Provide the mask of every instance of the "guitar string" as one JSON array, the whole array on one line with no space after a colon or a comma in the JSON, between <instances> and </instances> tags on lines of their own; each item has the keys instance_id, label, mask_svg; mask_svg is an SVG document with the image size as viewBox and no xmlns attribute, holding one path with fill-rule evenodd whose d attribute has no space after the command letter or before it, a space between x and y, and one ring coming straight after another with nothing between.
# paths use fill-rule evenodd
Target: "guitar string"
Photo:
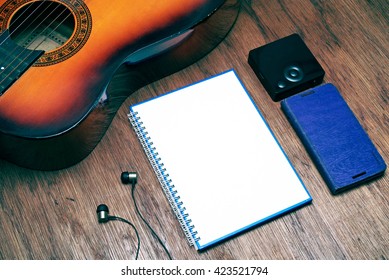
<instances>
[{"instance_id":1,"label":"guitar string","mask_svg":"<svg viewBox=\"0 0 389 280\"><path fill-rule=\"evenodd\" d=\"M39 26L43 24L43 22L49 18L51 14L53 14L58 7L58 6L52 10L45 18L41 20L41 22L37 24L35 28L30 31L25 37L30 37L39 27ZM52 2L42 11L40 13L37 17L37 18L44 14L50 7L54 2L53 1L49 1ZM38 20L34 19L24 28L24 30L28 30L28 29L33 23L37 21ZM30 44L26 45L26 48L30 47L32 43L32 41ZM19 25L15 30L22 26L23 23ZM37 7L33 12L33 13L37 11L39 7ZM44 33L39 33L41 34L37 34L38 37ZM11 37L11 34L6 38L7 39ZM41 6L43 2L48 2L45 0L41 3ZM48 24L51 25L52 23Z\"/></svg>"},{"instance_id":2,"label":"guitar string","mask_svg":"<svg viewBox=\"0 0 389 280\"><path fill-rule=\"evenodd\" d=\"M29 33L25 35L26 38L33 37L34 32L36 32L40 25L41 24L47 19L49 18L51 14L53 14L58 7L55 8L55 9L50 12L49 13L41 22L40 24L38 23L35 28L32 29ZM35 19L29 23L24 29L25 31L29 29L29 27L31 27L36 20ZM45 13L46 11L50 6L50 3L49 6L46 7L44 11L41 11L39 15L36 17L39 17ZM31 40L30 44L27 43L24 49L27 49L33 44L34 40ZM42 35L44 33L42 32L43 33L38 34L37 33L35 37L38 37ZM49 27L51 24L50 22ZM13 53L12 51L11 55ZM17 59L17 56L16 57Z\"/></svg>"},{"instance_id":3,"label":"guitar string","mask_svg":"<svg viewBox=\"0 0 389 280\"><path fill-rule=\"evenodd\" d=\"M10 68L11 69L5 77L0 82L0 84L10 77L13 74L17 71L19 66L25 62L32 54L33 53L28 53L22 60L21 58L19 62L17 65L13 65L16 60L27 51L29 51L28 47L33 43L35 43L33 39L30 44L29 44L21 51L16 55L12 61L8 62L7 61L8 65L4 66L2 66L2 70L6 69L4 67ZM41 22L42 23L47 19L48 19L51 14L58 8L58 6L48 14ZM31 36L33 33L38 28L39 24L38 23L37 27L32 30L27 36ZM19 51L17 50L13 50L8 56L12 58L15 51ZM47 28L47 27L39 34L36 35L39 36L43 34ZM35 50L39 47L41 43L36 46L34 50ZM52 2L48 5L50 6L53 2ZM42 14L44 11L40 13ZM52 24L51 22L49 26ZM48 8L47 6L46 9ZM32 24L31 22L30 25Z\"/></svg>"},{"instance_id":4,"label":"guitar string","mask_svg":"<svg viewBox=\"0 0 389 280\"><path fill-rule=\"evenodd\" d=\"M34 9L31 13L27 15L21 23L11 32L9 32L9 33L5 39L0 43L0 46L8 39L30 18L40 7L46 0L43 0L39 5L39 6ZM28 5L28 7L27 8L23 10L23 12L16 17L15 18L13 23L12 21L10 24L8 29L10 29L14 24L15 21L16 22L26 13L27 13L29 9L31 9L33 5ZM28 25L27 27L29 27Z\"/></svg>"},{"instance_id":5,"label":"guitar string","mask_svg":"<svg viewBox=\"0 0 389 280\"><path fill-rule=\"evenodd\" d=\"M48 14L41 22L37 24L35 28L33 29L27 34L26 35L27 38L32 35L43 22L48 19L51 14L58 8L58 6ZM51 3L42 11L40 13L37 17L38 17L45 13L48 8L49 10L50 6L55 2L51 1L50 0ZM34 41L32 40L30 44L27 44L24 48L19 54L19 55L23 54L23 52L28 50L28 49ZM36 22L36 19L33 19L24 29L24 30L28 30L29 27L35 22ZM15 51L19 51L14 49L10 54L9 52L9 55L11 58ZM15 56L15 59L8 65L11 65L18 57L19 56ZM37 8L31 13L35 13L39 8L38 6ZM11 33L4 41L4 42L9 38L11 37ZM22 26L23 23L19 25L15 30ZM39 6L44 4L42 3L44 2L48 2L45 0L43 0L41 4ZM41 36L42 34L43 33L39 34L38 32L37 36ZM2 65L3 67L5 66L3 65Z\"/></svg>"},{"instance_id":6,"label":"guitar string","mask_svg":"<svg viewBox=\"0 0 389 280\"><path fill-rule=\"evenodd\" d=\"M44 37L42 41L32 50L37 50L42 44L46 39L48 37L60 27L69 17L69 15L68 15L46 36L41 36ZM28 54L25 58L20 61L9 73L1 82L0 80L0 84L16 71L19 66L25 61L26 61L29 56L32 54ZM52 22L41 32L37 36L43 35L48 28L67 10L65 8L60 14L56 16ZM32 43L29 45L20 52L19 55L23 54L23 52L27 51L28 46L32 46L30 45L34 42L30 42ZM45 17L45 18L42 22L48 18L59 6L57 6L49 15ZM12 63L19 57L17 55L12 62L11 60L11 64ZM29 33L31 34L39 27L37 27L32 31ZM49 5L54 2L50 3Z\"/></svg>"}]
</instances>

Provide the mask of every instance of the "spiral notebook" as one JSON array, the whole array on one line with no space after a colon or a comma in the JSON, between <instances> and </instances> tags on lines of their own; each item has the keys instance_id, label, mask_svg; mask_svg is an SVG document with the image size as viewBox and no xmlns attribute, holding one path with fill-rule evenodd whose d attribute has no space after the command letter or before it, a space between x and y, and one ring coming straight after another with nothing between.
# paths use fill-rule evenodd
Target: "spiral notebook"
<instances>
[{"instance_id":1,"label":"spiral notebook","mask_svg":"<svg viewBox=\"0 0 389 280\"><path fill-rule=\"evenodd\" d=\"M285 213L311 202L311 197L274 136L234 70L230 70L220 74L130 107L129 119L165 193L187 237L190 244L201 250L248 230Z\"/></svg>"}]
</instances>

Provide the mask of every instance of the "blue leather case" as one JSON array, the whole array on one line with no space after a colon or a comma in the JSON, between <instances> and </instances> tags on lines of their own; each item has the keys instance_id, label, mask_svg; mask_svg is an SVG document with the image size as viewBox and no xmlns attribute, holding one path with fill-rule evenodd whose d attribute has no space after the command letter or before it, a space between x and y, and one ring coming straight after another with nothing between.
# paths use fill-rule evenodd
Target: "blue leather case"
<instances>
[{"instance_id":1,"label":"blue leather case","mask_svg":"<svg viewBox=\"0 0 389 280\"><path fill-rule=\"evenodd\" d=\"M342 191L361 184L367 181L383 174L386 168L385 163L367 134L335 86L331 84L325 84L283 100L281 103L281 107L292 126L300 138L322 176L333 194L336 194Z\"/></svg>"}]
</instances>

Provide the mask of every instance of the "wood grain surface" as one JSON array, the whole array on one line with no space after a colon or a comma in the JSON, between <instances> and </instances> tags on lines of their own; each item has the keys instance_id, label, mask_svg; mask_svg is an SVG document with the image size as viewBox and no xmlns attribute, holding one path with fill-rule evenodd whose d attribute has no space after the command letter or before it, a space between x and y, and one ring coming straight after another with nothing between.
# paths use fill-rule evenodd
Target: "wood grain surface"
<instances>
[{"instance_id":1,"label":"wood grain surface","mask_svg":"<svg viewBox=\"0 0 389 280\"><path fill-rule=\"evenodd\" d=\"M137 171L139 177L135 195L141 212L164 242L174 259L389 259L389 176L387 171L381 178L339 195L332 195L280 109L280 104L272 101L247 63L248 52L252 49L293 33L299 33L327 73L323 81L335 84L371 138L388 165L389 161L388 75L389 71L389 5L387 0L364 1L360 0L298 0L294 1L278 0L243 0L239 17L233 29L219 46L207 56L184 70L144 87L130 96L120 108L104 138L91 155L77 165L63 170L47 172L24 169L0 160L0 259L133 259L136 251L136 235L128 225L115 221L105 224L98 224L96 216L96 206L103 202L110 207L110 214L120 216L133 222L139 230L141 240L140 259L167 259L163 249L136 213L131 194L131 187L120 182L121 171ZM312 204L247 232L201 253L189 246L139 143L127 119L128 106L229 69L234 67L314 199ZM231 162L231 170L237 165L242 162ZM258 197L258 203L267 198Z\"/></svg>"}]
</instances>

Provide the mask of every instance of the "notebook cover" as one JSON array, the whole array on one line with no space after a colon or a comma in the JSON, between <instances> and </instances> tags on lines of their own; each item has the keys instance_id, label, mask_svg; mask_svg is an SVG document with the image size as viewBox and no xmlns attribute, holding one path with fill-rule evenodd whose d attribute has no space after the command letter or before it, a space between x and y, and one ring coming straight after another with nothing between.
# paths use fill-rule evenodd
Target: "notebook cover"
<instances>
[{"instance_id":1,"label":"notebook cover","mask_svg":"<svg viewBox=\"0 0 389 280\"><path fill-rule=\"evenodd\" d=\"M387 166L367 134L335 86L331 84L325 84L288 98L281 102L281 107L293 127L300 138L327 184L333 194L336 194L342 191L363 183L384 173Z\"/></svg>"}]
</instances>

